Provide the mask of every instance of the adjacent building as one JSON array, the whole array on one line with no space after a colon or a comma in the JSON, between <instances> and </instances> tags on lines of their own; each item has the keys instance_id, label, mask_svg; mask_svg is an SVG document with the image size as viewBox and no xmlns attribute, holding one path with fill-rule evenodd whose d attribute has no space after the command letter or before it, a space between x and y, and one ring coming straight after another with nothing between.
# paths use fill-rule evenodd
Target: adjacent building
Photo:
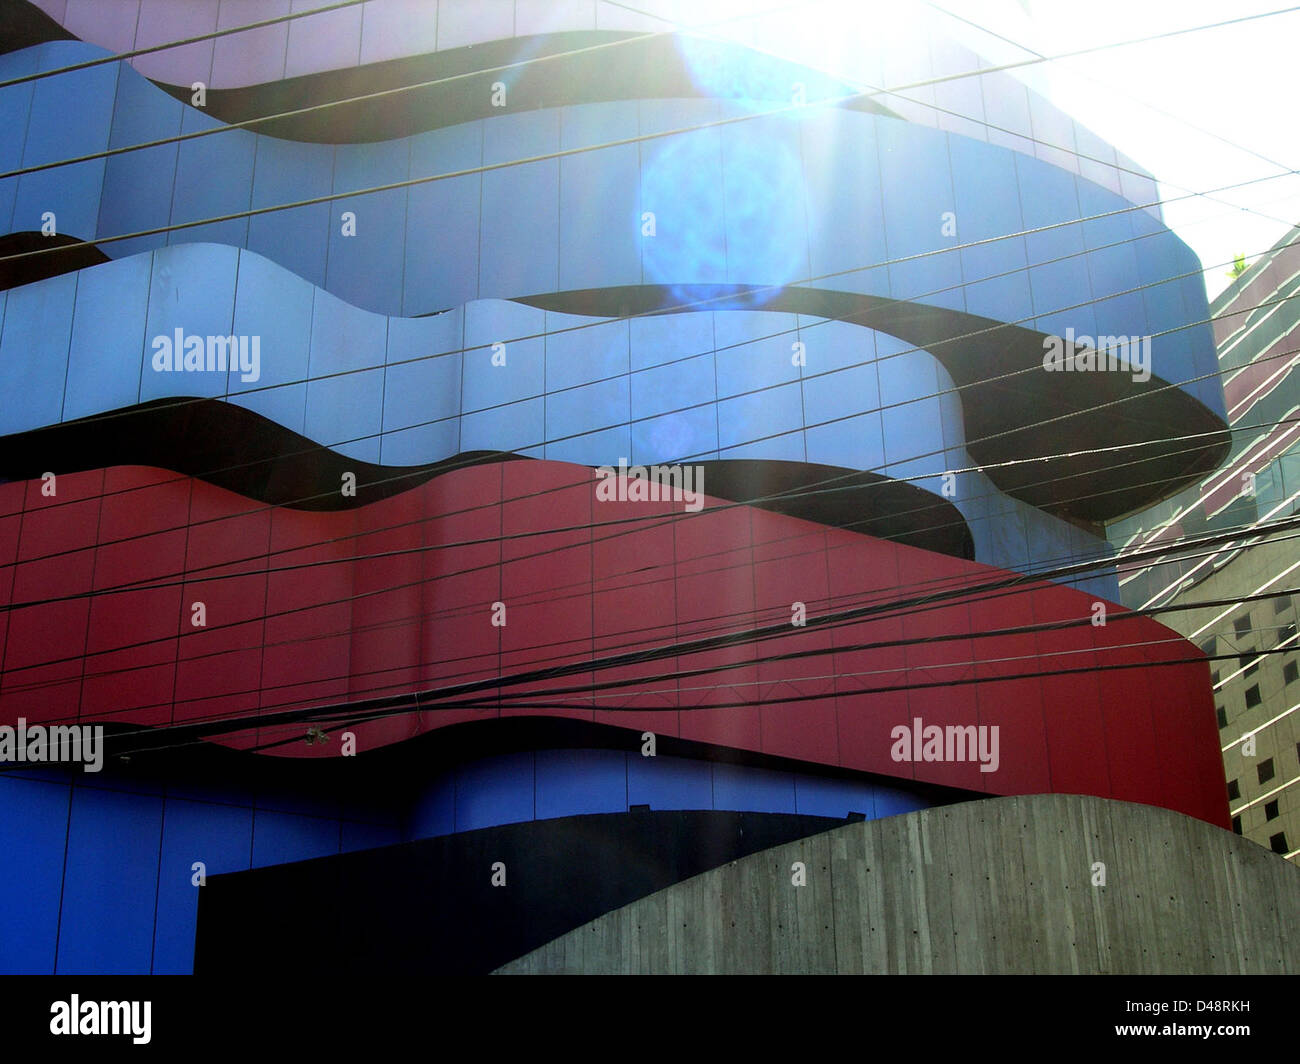
<instances>
[{"instance_id":1,"label":"adjacent building","mask_svg":"<svg viewBox=\"0 0 1300 1064\"><path fill-rule=\"evenodd\" d=\"M1212 679L1234 830L1293 861L1300 852L1300 812L1295 785L1300 779L1300 655L1293 588L1300 587L1300 553L1288 523L1300 506L1300 382L1296 327L1300 320L1294 297L1300 288L1300 230L1292 229L1238 277L1211 305L1232 439L1229 457L1212 475L1155 507L1113 526L1116 546L1148 549L1181 537L1240 531L1241 535L1189 556L1162 557L1121 577L1123 600L1131 609L1212 601L1219 605L1170 613L1166 622L1214 657Z\"/></svg>"}]
</instances>

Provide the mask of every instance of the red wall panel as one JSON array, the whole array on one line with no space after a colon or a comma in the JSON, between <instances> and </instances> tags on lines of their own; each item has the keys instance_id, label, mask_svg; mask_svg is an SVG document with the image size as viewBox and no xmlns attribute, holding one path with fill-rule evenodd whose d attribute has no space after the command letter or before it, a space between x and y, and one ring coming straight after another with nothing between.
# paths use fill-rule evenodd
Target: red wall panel
<instances>
[{"instance_id":1,"label":"red wall panel","mask_svg":"<svg viewBox=\"0 0 1300 1064\"><path fill-rule=\"evenodd\" d=\"M248 727L217 740L238 747L291 739L268 752L286 756L336 756L340 743L305 744L305 724L257 727L262 713L437 688L771 624L773 638L486 690L486 708L441 709L426 696L420 709L352 727L362 749L486 715L548 714L617 724L637 747L642 729L799 760L1000 794L1064 791L1160 804L1226 826L1227 808L1206 668L1197 649L1148 618L1127 619L1113 604L1105 627L1090 625L1092 597L1056 584L1028 582L1009 594L974 594L903 607L890 604L918 595L937 596L1004 575L988 567L744 506L708 500L702 513L686 513L681 502L601 502L588 468L561 463L520 461L459 469L400 495L347 512L279 510L164 471L130 467L60 478L57 511L30 481L22 513L0 517L0 592L17 606L8 616L0 720L118 719L157 724L241 714ZM999 728L999 770L983 773L977 761L894 761L891 730L924 724ZM834 627L816 626L829 611L864 606L884 611ZM1085 622L1061 630L979 636L982 632L1057 621ZM835 653L759 663L758 656L830 648ZM790 625L794 601L805 602L810 628ZM207 606L207 627L190 624L195 600ZM496 601L506 605L505 627L491 624ZM632 683L600 692L587 687L616 679Z\"/></svg>"}]
</instances>

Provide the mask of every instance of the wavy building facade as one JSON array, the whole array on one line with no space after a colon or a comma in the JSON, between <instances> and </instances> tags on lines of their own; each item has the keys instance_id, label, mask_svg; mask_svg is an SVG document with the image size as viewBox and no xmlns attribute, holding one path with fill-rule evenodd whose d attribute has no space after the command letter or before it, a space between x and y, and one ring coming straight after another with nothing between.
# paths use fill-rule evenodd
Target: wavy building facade
<instances>
[{"instance_id":1,"label":"wavy building facade","mask_svg":"<svg viewBox=\"0 0 1300 1064\"><path fill-rule=\"evenodd\" d=\"M1154 805L1225 828L1229 822L1205 655L1152 618L1124 612L1105 525L1179 491L1217 466L1229 444L1200 262L1162 222L1152 178L1014 79L926 27L878 46L879 78L866 88L606 3L368 3L317 15L274 3L8 3L0 44L0 266L0 593L4 606L0 724L104 726L108 753L100 772L29 762L0 774L0 967L13 972L223 971L231 955L291 965L253 915L303 859L348 896L410 859L455 916L412 957L399 931L361 950L375 964L488 971L654 889L851 817L870 819L993 796L1069 793ZM115 56L265 20L268 24L126 59Z\"/></svg>"}]
</instances>

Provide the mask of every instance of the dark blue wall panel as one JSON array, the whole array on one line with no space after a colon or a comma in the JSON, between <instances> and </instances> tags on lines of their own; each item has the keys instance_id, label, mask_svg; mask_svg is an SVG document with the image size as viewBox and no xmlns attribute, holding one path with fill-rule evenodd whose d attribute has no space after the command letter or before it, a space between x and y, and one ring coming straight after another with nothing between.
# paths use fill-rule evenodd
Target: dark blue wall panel
<instances>
[{"instance_id":1,"label":"dark blue wall panel","mask_svg":"<svg viewBox=\"0 0 1300 1064\"><path fill-rule=\"evenodd\" d=\"M72 793L72 814L67 836L67 859L63 887L57 971L68 974L146 974L151 968L163 801L153 795L75 787Z\"/></svg>"},{"instance_id":2,"label":"dark blue wall panel","mask_svg":"<svg viewBox=\"0 0 1300 1064\"><path fill-rule=\"evenodd\" d=\"M165 810L162 851L158 872L157 909L157 929L154 943L153 972L159 974L187 974L193 970L194 937L200 887L193 886L194 862L204 862L206 876L251 868L250 840L253 820L252 810L243 806L169 799Z\"/></svg>"},{"instance_id":3,"label":"dark blue wall panel","mask_svg":"<svg viewBox=\"0 0 1300 1064\"><path fill-rule=\"evenodd\" d=\"M10 974L47 974L53 971L59 924L60 900L70 793L65 785L0 774L0 970Z\"/></svg>"}]
</instances>

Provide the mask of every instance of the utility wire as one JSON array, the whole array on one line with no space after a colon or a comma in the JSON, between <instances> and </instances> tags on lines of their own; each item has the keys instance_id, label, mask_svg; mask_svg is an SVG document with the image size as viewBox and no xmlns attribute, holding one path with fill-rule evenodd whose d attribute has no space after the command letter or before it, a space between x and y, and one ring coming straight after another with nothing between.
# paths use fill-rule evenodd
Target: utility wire
<instances>
[{"instance_id":1,"label":"utility wire","mask_svg":"<svg viewBox=\"0 0 1300 1064\"><path fill-rule=\"evenodd\" d=\"M717 128L814 107L838 106L859 99L884 94L897 94L903 91L1030 65L1088 54L1108 48L1125 46L1300 10L1299 6L1196 27L1064 53L1056 56L1023 60L1015 63L936 77L891 88L868 91L789 105L636 136L443 173L329 194L284 204L270 205L198 220L178 223L122 234L95 238L91 243L98 245L162 234L214 223L241 219L363 195L412 187L436 181L478 174L620 146L635 144L704 129ZM143 149L226 132L253 123L288 117L333 106L344 101L333 101L298 110L221 126L74 158L40 166L46 168L96 160L126 151ZM346 102L357 102L440 83L435 81L357 96ZM31 250L0 257L1 262L60 252L61 246ZM1195 194L1200 196L1290 175L1280 174L1224 186ZM35 171L26 169L0 173L0 179ZM524 61L539 62L566 54L557 53ZM569 54L606 47L625 42L609 42ZM1142 209L1159 204L1158 200L1132 209ZM1165 199L1171 203L1191 196L1181 196ZM443 81L469 76L465 73ZM1092 216L1098 218L1125 211ZM1078 219L1064 224L1075 224L1086 219Z\"/></svg>"},{"instance_id":2,"label":"utility wire","mask_svg":"<svg viewBox=\"0 0 1300 1064\"><path fill-rule=\"evenodd\" d=\"M928 595L914 596L902 602L900 608L913 609L917 606L936 601L946 602L953 598L980 600L979 592L1019 586L1029 583L1041 584L1042 579L1082 573L1107 565L1111 559L1100 559L1081 563L1074 563L1059 567L1051 572L1032 575L1020 574L1000 574L993 579L955 587ZM333 603L313 604L279 611L264 613L262 620L319 609ZM166 643L178 638L177 633L113 649L113 653ZM1237 537L1241 533L1234 531L1186 540L1188 544L1200 545L1219 542ZM72 657L13 667L13 672L67 662L82 661L89 655L75 655ZM1300 526L1300 516L1273 523L1269 531L1278 531ZM409 584L392 587L354 594L348 601L380 594L388 594ZM1150 551L1134 552L1125 559L1169 552L1169 547L1163 545ZM203 631L210 632L246 625L256 618L208 628ZM770 629L777 634L789 634L789 623L785 622ZM842 611L836 615L852 621L864 613L861 609L845 615ZM864 610L879 612L881 607L872 607ZM419 584L425 581L415 581L411 584Z\"/></svg>"},{"instance_id":3,"label":"utility wire","mask_svg":"<svg viewBox=\"0 0 1300 1064\"><path fill-rule=\"evenodd\" d=\"M1037 367L1028 367L1027 370L1015 371L995 377L982 378L978 381L957 387L902 401L898 403L875 408L869 411L862 411L848 416L855 417L864 414L879 413L886 409L906 405L910 403L934 399L944 395L959 392L964 388L977 387L981 385L1004 379L1009 376L1033 370ZM911 347L904 350L846 365L824 373L801 376L799 383L832 373L869 366L891 358L918 352L929 353L927 349L918 347ZM309 447L298 451L288 452L277 455L277 458L281 458L313 453L319 451L329 450L349 443L362 441L373 438L371 434L350 440L340 441L330 444L313 444ZM721 347L715 350L726 350L773 337L800 333L801 329L797 327L793 330L782 330L759 338L739 342ZM228 472L265 463L266 459L262 459L230 466L230 465L204 473L195 474L200 477L210 476L217 473ZM371 487L403 480L416 476L424 475L421 470L414 473L402 473L370 482L366 485ZM548 440L543 440L535 444L520 448L520 450L527 450L572 439L578 439L590 432L583 432ZM120 410L99 415L95 415L79 420L78 424L83 425L90 422L112 420L125 415ZM280 505L290 505L314 501L327 497L333 497L334 492L329 492L305 496ZM380 367L368 367L361 370L338 371L339 373L320 376L289 383L308 383L313 380L319 380L328 377L344 375L354 372L361 372ZM777 435L784 435L790 432L804 431L808 428L813 428L832 423L838 420L846 420L842 417L810 425L804 424L799 427ZM674 410L654 415L656 417L660 417L691 410L703 406L712 405L708 402L700 404L694 404ZM777 385L762 387L738 394L740 395L751 395L767 390L771 387L784 387L796 382L783 382ZM1179 331L1183 328L1190 327L1194 325L1212 323L1212 319L1202 319L1201 321L1191 323L1157 334L1158 335ZM932 452L899 461L912 461L945 453L949 448L945 448ZM400 431L408 431L412 428L435 424L447 418L438 418L412 426L401 426ZM986 329L979 329L950 339L954 341L965 339L990 331ZM555 335L561 332L573 331L593 327L592 324L584 324L561 330L556 330L548 335ZM607 425L600 429L590 430L592 432L624 427L633 424L633 420L612 425ZM1130 291L1140 291L1144 288L1167 283L1174 278L1167 278L1159 281L1150 282ZM184 406L194 402L207 402L212 400L187 399L171 404L166 408L177 406ZM547 336L547 332L513 339L506 342L512 343ZM460 468L467 465L478 464L479 459L466 459L459 463L455 463L451 468ZM803 326L801 330L806 331L816 325L825 324L842 319L824 319L811 326ZM273 504L268 504L246 512L253 513L263 510L272 510L278 507ZM967 440L964 446L967 448L992 437L987 437ZM1044 313L1058 313L1066 309L1090 305L1086 302ZM444 357L445 353L439 353L428 356L421 356L416 359L405 361L418 361L429 358ZM1280 302L1289 300L1300 293L1293 293L1273 302ZM747 444L751 444L759 441L753 440L748 440L731 445L737 447ZM498 408L499 406L511 404L495 404L481 409L485 411ZM58 432L61 426L49 426L45 431ZM886 466L879 466L865 472L879 472L886 468ZM652 368L657 368L661 365L668 365L683 359L673 359ZM475 413L480 411L467 411L450 417L458 417L470 413ZM699 357L698 353L682 357L685 359ZM1026 429L1036 427L1035 423L1020 427ZM503 456L507 454L514 458L514 452L501 452ZM601 321L593 324L599 325L607 325L608 321ZM121 491L145 490L145 489L128 488ZM1223 375L1228 370L1220 370L1216 375ZM465 348L461 352L478 349L476 348ZM1257 362L1267 361L1267 358L1260 358ZM176 477L177 481L187 479L183 477ZM108 497L108 493L101 493L101 497ZM1028 321L1033 319L1021 319L1021 321ZM990 465L981 468L992 468ZM1190 276L1186 274L1177 276ZM602 378L606 379L617 379L615 378ZM734 397L728 395L728 399ZM855 475L851 473L845 476ZM406 363L395 363L395 365ZM378 434L382 437L384 433ZM76 500L80 502L85 500ZM702 352L706 354L710 352Z\"/></svg>"},{"instance_id":4,"label":"utility wire","mask_svg":"<svg viewBox=\"0 0 1300 1064\"><path fill-rule=\"evenodd\" d=\"M946 251L946 248L945 249Z\"/></svg>"},{"instance_id":5,"label":"utility wire","mask_svg":"<svg viewBox=\"0 0 1300 1064\"><path fill-rule=\"evenodd\" d=\"M0 89L87 69L219 38L359 5L368 0L339 0L334 3L253 22L208 32L181 39L108 55L94 59L0 81Z\"/></svg>"}]
</instances>

